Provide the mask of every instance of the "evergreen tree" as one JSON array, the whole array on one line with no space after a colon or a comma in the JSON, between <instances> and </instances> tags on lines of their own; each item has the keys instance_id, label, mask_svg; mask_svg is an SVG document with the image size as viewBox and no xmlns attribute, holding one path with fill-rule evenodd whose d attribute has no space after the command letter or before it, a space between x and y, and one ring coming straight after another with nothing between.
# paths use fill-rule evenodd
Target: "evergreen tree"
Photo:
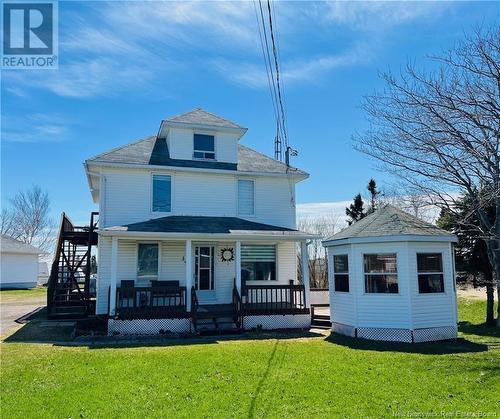
<instances>
[{"instance_id":1,"label":"evergreen tree","mask_svg":"<svg viewBox=\"0 0 500 419\"><path fill-rule=\"evenodd\" d=\"M478 232L477 226L479 223L478 215L473 210L473 201L466 195L459 200L453 212L447 209L443 209L437 222L439 227L455 233L460 240L456 246L456 265L457 271L463 274L467 277L473 277L475 284L486 287L487 298L486 319L487 324L495 324L494 313L494 299L495 281L493 269L487 254L486 242ZM494 219L494 205L488 205L486 212L490 218Z\"/></svg>"},{"instance_id":2,"label":"evergreen tree","mask_svg":"<svg viewBox=\"0 0 500 419\"><path fill-rule=\"evenodd\" d=\"M362 199L361 194L357 194L354 198L352 204L348 207L346 207L346 215L351 218L348 220L348 224L351 225L355 222L358 221L366 216L364 209L364 204Z\"/></svg>"},{"instance_id":3,"label":"evergreen tree","mask_svg":"<svg viewBox=\"0 0 500 419\"><path fill-rule=\"evenodd\" d=\"M376 182L372 177L369 182L367 186L367 190L369 191L370 195L370 207L367 212L367 214L374 212L377 206L377 199L381 192L377 190L377 187Z\"/></svg>"}]
</instances>

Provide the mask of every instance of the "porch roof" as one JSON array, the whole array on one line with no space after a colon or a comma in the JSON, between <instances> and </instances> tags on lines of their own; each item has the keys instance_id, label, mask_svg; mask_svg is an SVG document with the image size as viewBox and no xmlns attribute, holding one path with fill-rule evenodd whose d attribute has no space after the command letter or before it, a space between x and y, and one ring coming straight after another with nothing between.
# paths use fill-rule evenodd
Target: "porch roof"
<instances>
[{"instance_id":1,"label":"porch roof","mask_svg":"<svg viewBox=\"0 0 500 419\"><path fill-rule=\"evenodd\" d=\"M212 238L218 236L226 237L243 236L255 236L286 237L300 239L315 238L316 236L311 234L288 228L255 222L235 217L184 216L167 216L140 222L119 226L109 227L101 230L100 235L135 236L184 236L188 237L209 235Z\"/></svg>"}]
</instances>

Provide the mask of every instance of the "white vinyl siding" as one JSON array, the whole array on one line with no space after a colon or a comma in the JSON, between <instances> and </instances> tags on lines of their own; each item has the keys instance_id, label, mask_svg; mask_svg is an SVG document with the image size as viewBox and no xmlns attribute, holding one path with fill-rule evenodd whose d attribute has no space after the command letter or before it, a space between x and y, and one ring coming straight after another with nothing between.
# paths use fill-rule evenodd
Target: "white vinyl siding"
<instances>
[{"instance_id":1,"label":"white vinyl siding","mask_svg":"<svg viewBox=\"0 0 500 419\"><path fill-rule=\"evenodd\" d=\"M238 182L238 215L249 216L254 215L255 211L255 182L252 180L243 180L239 179Z\"/></svg>"}]
</instances>

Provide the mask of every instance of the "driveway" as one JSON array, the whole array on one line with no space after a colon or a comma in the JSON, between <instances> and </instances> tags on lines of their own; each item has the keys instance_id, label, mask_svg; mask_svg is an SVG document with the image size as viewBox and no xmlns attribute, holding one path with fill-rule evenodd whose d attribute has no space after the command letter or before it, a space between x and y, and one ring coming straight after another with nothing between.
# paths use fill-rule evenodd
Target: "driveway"
<instances>
[{"instance_id":1,"label":"driveway","mask_svg":"<svg viewBox=\"0 0 500 419\"><path fill-rule=\"evenodd\" d=\"M37 309L46 305L46 294L37 290L28 290L26 291L1 291L0 296L0 335L4 335L20 325L16 320Z\"/></svg>"}]
</instances>

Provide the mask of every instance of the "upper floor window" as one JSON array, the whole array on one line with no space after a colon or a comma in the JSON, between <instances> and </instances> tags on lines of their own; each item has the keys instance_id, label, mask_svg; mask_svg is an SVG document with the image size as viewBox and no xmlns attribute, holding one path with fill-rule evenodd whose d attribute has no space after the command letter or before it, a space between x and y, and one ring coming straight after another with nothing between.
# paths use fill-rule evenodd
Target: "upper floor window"
<instances>
[{"instance_id":1,"label":"upper floor window","mask_svg":"<svg viewBox=\"0 0 500 419\"><path fill-rule=\"evenodd\" d=\"M238 214L247 216L254 215L255 210L254 193L254 180L238 180Z\"/></svg>"},{"instance_id":2,"label":"upper floor window","mask_svg":"<svg viewBox=\"0 0 500 419\"><path fill-rule=\"evenodd\" d=\"M198 134L194 134L194 148L193 157L199 159L211 159L211 160L215 159L215 145L214 136L212 135Z\"/></svg>"},{"instance_id":3,"label":"upper floor window","mask_svg":"<svg viewBox=\"0 0 500 419\"><path fill-rule=\"evenodd\" d=\"M158 273L158 255L159 255L157 243L138 243L138 254L137 271L138 277L157 277Z\"/></svg>"},{"instance_id":4,"label":"upper floor window","mask_svg":"<svg viewBox=\"0 0 500 419\"><path fill-rule=\"evenodd\" d=\"M171 212L171 176L165 175L153 175L153 179L152 208L153 212Z\"/></svg>"},{"instance_id":5,"label":"upper floor window","mask_svg":"<svg viewBox=\"0 0 500 419\"><path fill-rule=\"evenodd\" d=\"M417 255L417 260L418 282L419 293L444 293L444 277L442 259L442 255L439 253L421 253Z\"/></svg>"},{"instance_id":6,"label":"upper floor window","mask_svg":"<svg viewBox=\"0 0 500 419\"><path fill-rule=\"evenodd\" d=\"M398 293L397 260L397 255L392 253L390 254L364 254L364 261L365 287L365 293Z\"/></svg>"},{"instance_id":7,"label":"upper floor window","mask_svg":"<svg viewBox=\"0 0 500 419\"><path fill-rule=\"evenodd\" d=\"M348 261L348 255L333 255L334 267L334 290L337 292L349 292L349 284Z\"/></svg>"}]
</instances>

